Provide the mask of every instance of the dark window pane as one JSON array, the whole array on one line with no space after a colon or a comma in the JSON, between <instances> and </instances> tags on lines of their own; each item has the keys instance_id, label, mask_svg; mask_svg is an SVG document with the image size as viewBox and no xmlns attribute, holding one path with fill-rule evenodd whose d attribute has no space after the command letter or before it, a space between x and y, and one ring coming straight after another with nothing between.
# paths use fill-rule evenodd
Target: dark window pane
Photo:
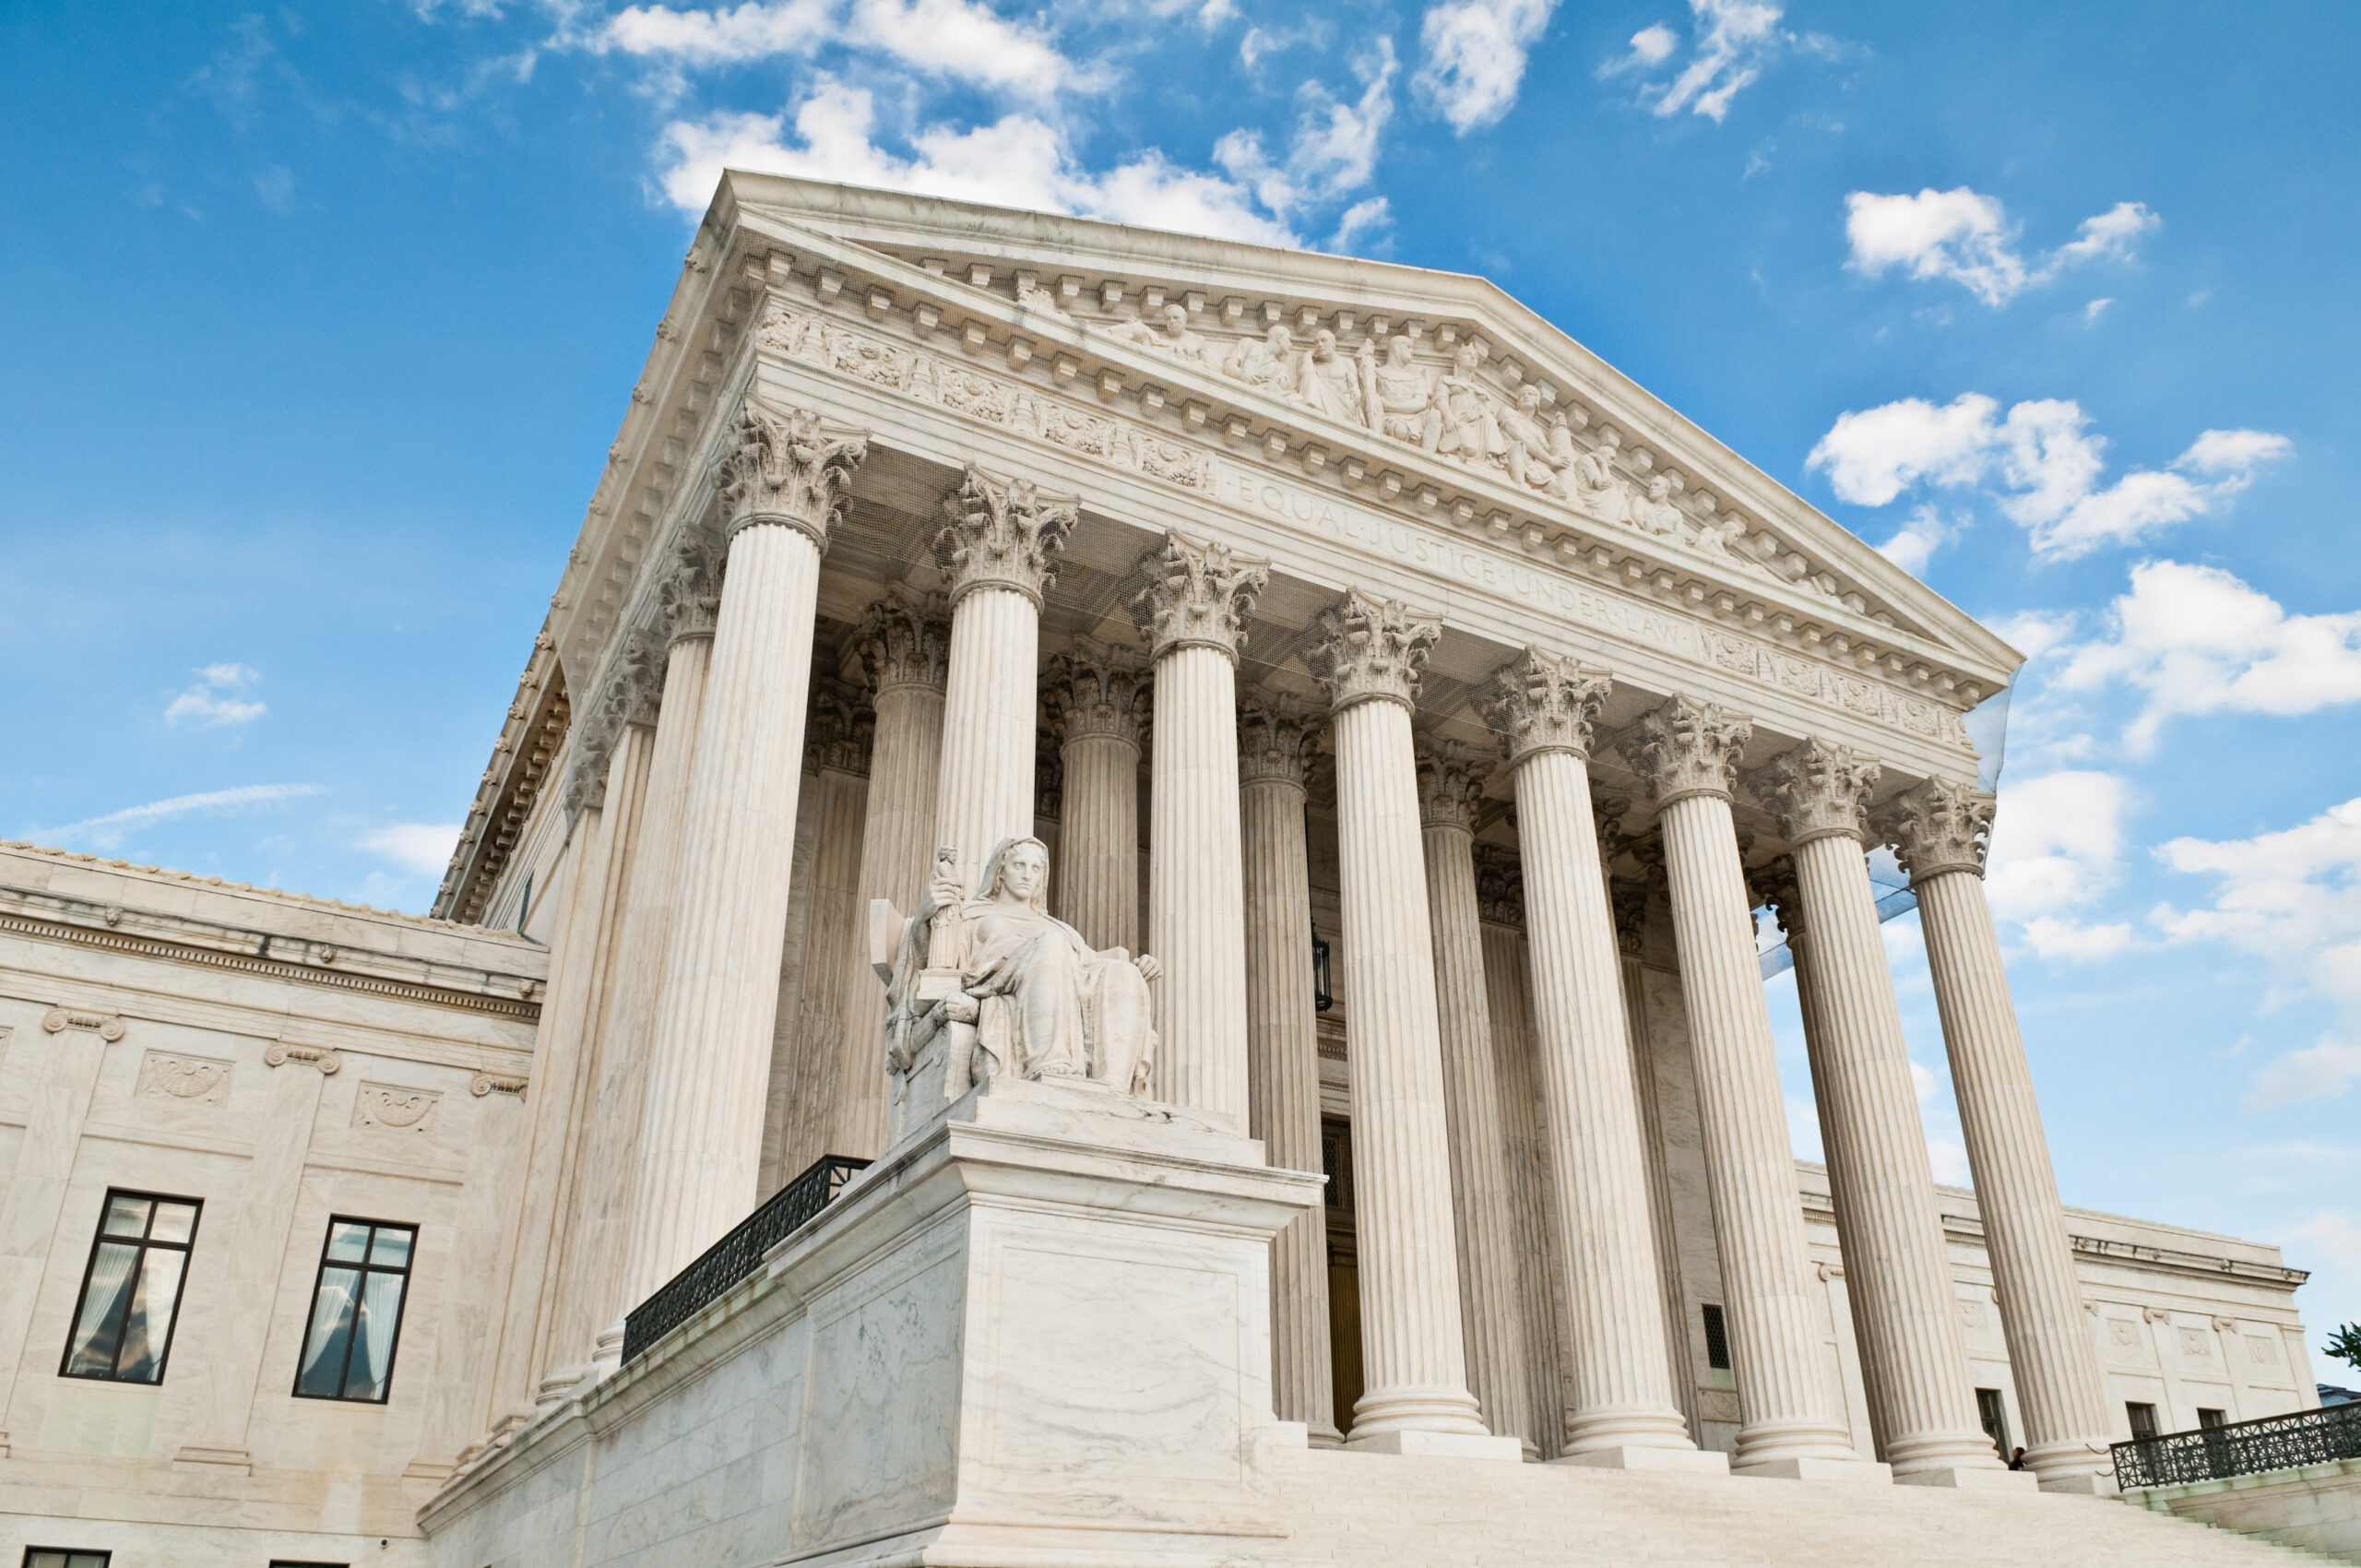
<instances>
[{"instance_id":1,"label":"dark window pane","mask_svg":"<svg viewBox=\"0 0 2361 1568\"><path fill-rule=\"evenodd\" d=\"M37 1548L28 1549L24 1562L26 1568L108 1568L112 1553L77 1551Z\"/></svg>"},{"instance_id":2,"label":"dark window pane","mask_svg":"<svg viewBox=\"0 0 2361 1568\"><path fill-rule=\"evenodd\" d=\"M128 1194L112 1194L101 1229L106 1235L137 1237L144 1233L151 1204L150 1200Z\"/></svg>"},{"instance_id":3,"label":"dark window pane","mask_svg":"<svg viewBox=\"0 0 2361 1568\"><path fill-rule=\"evenodd\" d=\"M408 1265L413 1233L405 1228L383 1227L377 1229L369 1261L378 1265L402 1267Z\"/></svg>"},{"instance_id":4,"label":"dark window pane","mask_svg":"<svg viewBox=\"0 0 2361 1568\"><path fill-rule=\"evenodd\" d=\"M346 1398L383 1400L398 1328L406 1276L372 1271L364 1287L355 1340L343 1392Z\"/></svg>"},{"instance_id":5,"label":"dark window pane","mask_svg":"<svg viewBox=\"0 0 2361 1568\"><path fill-rule=\"evenodd\" d=\"M336 1222L331 1225L326 1257L334 1262L360 1263L365 1259L371 1228L364 1224Z\"/></svg>"},{"instance_id":6,"label":"dark window pane","mask_svg":"<svg viewBox=\"0 0 2361 1568\"><path fill-rule=\"evenodd\" d=\"M160 1381L161 1368L187 1255L177 1249L158 1248L148 1251L132 1296L131 1310L125 1318L116 1375L124 1380L151 1383Z\"/></svg>"},{"instance_id":7,"label":"dark window pane","mask_svg":"<svg viewBox=\"0 0 2361 1568\"><path fill-rule=\"evenodd\" d=\"M141 1249L135 1245L102 1241L97 1248L80 1313L76 1324L65 1371L66 1375L112 1376L132 1301Z\"/></svg>"},{"instance_id":8,"label":"dark window pane","mask_svg":"<svg viewBox=\"0 0 2361 1568\"><path fill-rule=\"evenodd\" d=\"M346 1356L351 1336L354 1300L360 1275L353 1269L331 1266L323 1270L295 1392L305 1396L341 1397Z\"/></svg>"},{"instance_id":9,"label":"dark window pane","mask_svg":"<svg viewBox=\"0 0 2361 1568\"><path fill-rule=\"evenodd\" d=\"M197 1214L196 1205L162 1201L155 1205L154 1221L149 1233L152 1240L186 1243L192 1239Z\"/></svg>"}]
</instances>

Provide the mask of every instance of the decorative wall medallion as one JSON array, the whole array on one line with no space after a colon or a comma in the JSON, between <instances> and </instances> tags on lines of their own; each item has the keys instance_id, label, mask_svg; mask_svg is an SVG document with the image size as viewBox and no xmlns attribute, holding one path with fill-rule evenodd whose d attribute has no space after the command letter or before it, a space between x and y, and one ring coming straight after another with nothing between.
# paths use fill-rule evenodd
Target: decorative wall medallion
<instances>
[{"instance_id":1,"label":"decorative wall medallion","mask_svg":"<svg viewBox=\"0 0 2361 1568\"><path fill-rule=\"evenodd\" d=\"M136 1095L212 1105L219 1105L226 1099L233 1063L226 1062L186 1055L148 1051L143 1058L135 1090Z\"/></svg>"},{"instance_id":2,"label":"decorative wall medallion","mask_svg":"<svg viewBox=\"0 0 2361 1568\"><path fill-rule=\"evenodd\" d=\"M123 1039L125 1030L125 1021L117 1016L59 1006L50 1010L42 1020L43 1029L53 1034L73 1029L97 1033L106 1042L112 1043Z\"/></svg>"},{"instance_id":3,"label":"decorative wall medallion","mask_svg":"<svg viewBox=\"0 0 2361 1568\"><path fill-rule=\"evenodd\" d=\"M1986 1315L1984 1303L1973 1301L1961 1301L1959 1306L1962 1319L1965 1327L1981 1331L1986 1325Z\"/></svg>"},{"instance_id":4,"label":"decorative wall medallion","mask_svg":"<svg viewBox=\"0 0 2361 1568\"><path fill-rule=\"evenodd\" d=\"M425 1135L433 1130L440 1096L437 1092L363 1082L359 1088L351 1124L360 1127L382 1127Z\"/></svg>"},{"instance_id":5,"label":"decorative wall medallion","mask_svg":"<svg viewBox=\"0 0 2361 1568\"><path fill-rule=\"evenodd\" d=\"M2275 1361L2276 1354L2273 1341L2266 1336L2247 1335L2244 1338L2251 1359L2256 1364L2268 1364Z\"/></svg>"},{"instance_id":6,"label":"decorative wall medallion","mask_svg":"<svg viewBox=\"0 0 2361 1568\"><path fill-rule=\"evenodd\" d=\"M2137 1339L2136 1325L2127 1320L2110 1320L2108 1324L2110 1338L2116 1345L2127 1348L2135 1346Z\"/></svg>"},{"instance_id":7,"label":"decorative wall medallion","mask_svg":"<svg viewBox=\"0 0 2361 1568\"><path fill-rule=\"evenodd\" d=\"M341 1070L341 1056L332 1049L317 1046L275 1041L265 1051L264 1059L267 1064L276 1068L291 1061L314 1067L325 1075L333 1075Z\"/></svg>"},{"instance_id":8,"label":"decorative wall medallion","mask_svg":"<svg viewBox=\"0 0 2361 1568\"><path fill-rule=\"evenodd\" d=\"M2208 1356L2207 1336L2202 1329L2181 1327L2177 1331L2179 1348L2186 1355L2203 1358Z\"/></svg>"}]
</instances>

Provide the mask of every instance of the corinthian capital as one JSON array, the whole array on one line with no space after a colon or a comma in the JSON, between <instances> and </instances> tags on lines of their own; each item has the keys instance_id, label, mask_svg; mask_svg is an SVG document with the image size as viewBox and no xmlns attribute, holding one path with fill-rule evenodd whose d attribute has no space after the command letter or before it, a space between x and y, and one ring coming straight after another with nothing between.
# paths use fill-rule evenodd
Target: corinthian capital
<instances>
[{"instance_id":1,"label":"corinthian capital","mask_svg":"<svg viewBox=\"0 0 2361 1568\"><path fill-rule=\"evenodd\" d=\"M869 773L875 729L874 714L860 692L843 682L829 679L815 683L806 728L805 766L810 771L833 770L864 777Z\"/></svg>"},{"instance_id":2,"label":"corinthian capital","mask_svg":"<svg viewBox=\"0 0 2361 1568\"><path fill-rule=\"evenodd\" d=\"M1960 870L1982 876L1995 806L1994 795L1977 790L1971 783L1930 778L1885 803L1873 816L1872 826L1894 849L1914 883L1939 873Z\"/></svg>"},{"instance_id":3,"label":"corinthian capital","mask_svg":"<svg viewBox=\"0 0 2361 1568\"><path fill-rule=\"evenodd\" d=\"M715 474L716 488L727 510L729 534L755 524L775 523L797 529L825 550L830 529L841 515L851 477L866 456L866 434L828 425L818 413L801 409L773 410L750 395L741 401L734 445L718 458Z\"/></svg>"},{"instance_id":4,"label":"corinthian capital","mask_svg":"<svg viewBox=\"0 0 2361 1568\"><path fill-rule=\"evenodd\" d=\"M946 608L942 595L897 589L869 605L856 631L855 647L872 689L881 692L896 686L916 685L942 689L946 683L948 644Z\"/></svg>"},{"instance_id":5,"label":"corinthian capital","mask_svg":"<svg viewBox=\"0 0 2361 1568\"><path fill-rule=\"evenodd\" d=\"M1514 853L1493 845L1477 844L1472 850L1480 919L1489 923L1523 930L1525 919L1521 861Z\"/></svg>"},{"instance_id":6,"label":"corinthian capital","mask_svg":"<svg viewBox=\"0 0 2361 1568\"><path fill-rule=\"evenodd\" d=\"M1641 717L1622 742L1621 751L1643 780L1648 784L1659 807L1693 795L1714 795L1727 800L1735 790L1737 761L1752 731L1748 719L1717 706L1676 695Z\"/></svg>"},{"instance_id":7,"label":"corinthian capital","mask_svg":"<svg viewBox=\"0 0 2361 1568\"><path fill-rule=\"evenodd\" d=\"M1304 787L1307 770L1317 743L1317 721L1298 699L1276 692L1261 691L1240 697L1238 709L1239 763L1241 784L1274 780Z\"/></svg>"},{"instance_id":8,"label":"corinthian capital","mask_svg":"<svg viewBox=\"0 0 2361 1568\"><path fill-rule=\"evenodd\" d=\"M998 478L972 466L967 469L960 484L943 503L944 521L932 544L936 560L950 580L949 598L954 604L974 588L989 586L1011 588L1040 605L1044 592L1055 581L1055 560L1078 519L1074 500L1042 496L1028 480Z\"/></svg>"},{"instance_id":9,"label":"corinthian capital","mask_svg":"<svg viewBox=\"0 0 2361 1568\"><path fill-rule=\"evenodd\" d=\"M1108 735L1140 746L1149 720L1151 684L1142 670L1140 658L1133 650L1079 639L1072 651L1055 656L1049 662L1041 685L1044 712L1062 742L1087 735Z\"/></svg>"},{"instance_id":10,"label":"corinthian capital","mask_svg":"<svg viewBox=\"0 0 2361 1568\"><path fill-rule=\"evenodd\" d=\"M1488 768L1475 759L1465 747L1425 738L1418 747L1417 779L1422 827L1451 826L1471 831Z\"/></svg>"},{"instance_id":11,"label":"corinthian capital","mask_svg":"<svg viewBox=\"0 0 2361 1568\"><path fill-rule=\"evenodd\" d=\"M1612 683L1606 671L1587 667L1572 659L1527 647L1518 659L1499 670L1477 695L1477 707L1487 723L1506 736L1512 766L1531 755L1551 752L1570 753L1587 760L1593 742L1593 726Z\"/></svg>"},{"instance_id":12,"label":"corinthian capital","mask_svg":"<svg viewBox=\"0 0 2361 1568\"><path fill-rule=\"evenodd\" d=\"M1762 866L1745 871L1749 891L1758 907L1770 909L1781 931L1793 941L1803 934L1803 906L1794 861L1790 856L1782 855Z\"/></svg>"},{"instance_id":13,"label":"corinthian capital","mask_svg":"<svg viewBox=\"0 0 2361 1568\"><path fill-rule=\"evenodd\" d=\"M669 568L657 585L657 624L668 642L713 636L720 602L722 576L716 552L701 529L685 529L675 548Z\"/></svg>"},{"instance_id":14,"label":"corinthian capital","mask_svg":"<svg viewBox=\"0 0 2361 1568\"><path fill-rule=\"evenodd\" d=\"M1157 658L1170 650L1193 646L1214 647L1234 659L1244 620L1268 579L1268 561L1236 554L1228 544L1169 532L1161 548L1142 558L1138 568L1148 583L1133 600L1133 614Z\"/></svg>"},{"instance_id":15,"label":"corinthian capital","mask_svg":"<svg viewBox=\"0 0 2361 1568\"><path fill-rule=\"evenodd\" d=\"M1882 772L1879 764L1845 747L1809 739L1749 774L1745 782L1758 801L1779 818L1791 848L1825 837L1843 836L1859 839L1867 836L1866 807L1869 794Z\"/></svg>"},{"instance_id":16,"label":"corinthian capital","mask_svg":"<svg viewBox=\"0 0 2361 1568\"><path fill-rule=\"evenodd\" d=\"M1305 662L1330 695L1332 710L1339 711L1363 700L1386 699L1415 707L1423 666L1442 631L1441 621L1414 611L1399 600L1383 600L1354 587L1335 604L1321 612L1302 648Z\"/></svg>"}]
</instances>

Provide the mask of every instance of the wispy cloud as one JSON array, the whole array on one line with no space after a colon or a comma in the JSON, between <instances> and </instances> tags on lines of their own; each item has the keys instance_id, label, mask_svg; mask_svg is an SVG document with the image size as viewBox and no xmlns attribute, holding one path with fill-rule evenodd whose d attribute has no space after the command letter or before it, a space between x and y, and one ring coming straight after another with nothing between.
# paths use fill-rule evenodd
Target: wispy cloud
<instances>
[{"instance_id":1,"label":"wispy cloud","mask_svg":"<svg viewBox=\"0 0 2361 1568\"><path fill-rule=\"evenodd\" d=\"M379 856L409 872L422 875L438 875L445 870L462 830L459 825L395 824L370 830L354 842L356 848Z\"/></svg>"},{"instance_id":2,"label":"wispy cloud","mask_svg":"<svg viewBox=\"0 0 2361 1568\"><path fill-rule=\"evenodd\" d=\"M1783 53L1800 52L1830 56L1846 53L1845 46L1818 33L1798 35L1780 27L1784 6L1761 0L1691 0L1691 37L1687 58L1667 80L1656 76L1683 52L1680 33L1659 20L1631 36L1626 52L1603 63L1596 73L1601 80L1629 74L1649 78L1639 87L1638 101L1659 118L1687 113L1723 122L1736 95L1759 79L1763 70Z\"/></svg>"},{"instance_id":3,"label":"wispy cloud","mask_svg":"<svg viewBox=\"0 0 2361 1568\"><path fill-rule=\"evenodd\" d=\"M323 787L308 784L259 784L173 797L132 807L61 826L30 830L28 837L68 847L85 843L97 849L116 849L128 833L169 820L190 815L228 814L258 805L325 793Z\"/></svg>"},{"instance_id":4,"label":"wispy cloud","mask_svg":"<svg viewBox=\"0 0 2361 1568\"><path fill-rule=\"evenodd\" d=\"M176 726L186 724L200 728L244 726L267 713L266 704L239 695L260 680L258 671L239 663L215 663L197 671L198 681L177 695L164 711L165 722Z\"/></svg>"},{"instance_id":5,"label":"wispy cloud","mask_svg":"<svg viewBox=\"0 0 2361 1568\"><path fill-rule=\"evenodd\" d=\"M675 10L666 6L633 6L616 15L589 40L592 49L635 56L670 69L735 65L785 55L810 56L827 44L844 45L927 75L986 89L1043 99L1065 90L1091 90L1107 84L1107 73L1063 54L1050 33L1001 17L988 6L961 0L750 0L732 8Z\"/></svg>"},{"instance_id":6,"label":"wispy cloud","mask_svg":"<svg viewBox=\"0 0 2361 1568\"><path fill-rule=\"evenodd\" d=\"M2082 222L2073 240L2028 262L2018 251L2019 227L2010 224L2000 200L1963 186L1947 192L1927 187L1916 195L1855 191L1846 196L1847 267L1868 278L1879 278L1898 267L1912 279L1956 281L1987 305L2000 307L2024 290L2048 283L2072 266L2130 259L2140 240L2155 230L2162 221L2142 203L2125 202ZM2086 320L2094 320L2107 301L2087 306Z\"/></svg>"},{"instance_id":7,"label":"wispy cloud","mask_svg":"<svg viewBox=\"0 0 2361 1568\"><path fill-rule=\"evenodd\" d=\"M1413 81L1418 96L1462 135L1499 122L1518 99L1530 47L1539 39L1555 9L1556 0L1443 0L1425 11L1419 38L1425 56Z\"/></svg>"}]
</instances>

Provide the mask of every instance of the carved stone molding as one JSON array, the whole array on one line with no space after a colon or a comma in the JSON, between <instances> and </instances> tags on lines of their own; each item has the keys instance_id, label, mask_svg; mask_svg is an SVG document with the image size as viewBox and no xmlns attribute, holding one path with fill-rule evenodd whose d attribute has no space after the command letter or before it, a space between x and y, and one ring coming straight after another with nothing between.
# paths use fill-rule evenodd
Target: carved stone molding
<instances>
[{"instance_id":1,"label":"carved stone molding","mask_svg":"<svg viewBox=\"0 0 2361 1568\"><path fill-rule=\"evenodd\" d=\"M1034 813L1037 818L1056 822L1062 821L1062 782L1063 762L1059 735L1052 730L1045 727L1037 730L1036 745Z\"/></svg>"},{"instance_id":2,"label":"carved stone molding","mask_svg":"<svg viewBox=\"0 0 2361 1568\"><path fill-rule=\"evenodd\" d=\"M1615 876L1608 882L1610 903L1619 953L1635 957L1641 954L1644 940L1646 911L1650 891L1649 883Z\"/></svg>"},{"instance_id":3,"label":"carved stone molding","mask_svg":"<svg viewBox=\"0 0 2361 1568\"><path fill-rule=\"evenodd\" d=\"M1894 850L1913 881L1956 870L1983 875L1996 802L1994 795L1977 790L1973 784L1937 778L1928 779L1887 802L1873 814L1871 826Z\"/></svg>"},{"instance_id":4,"label":"carved stone molding","mask_svg":"<svg viewBox=\"0 0 2361 1568\"><path fill-rule=\"evenodd\" d=\"M958 486L943 502L943 523L933 541L933 556L950 582L949 600L954 606L971 590L988 585L1022 593L1038 606L1056 578L1056 560L1077 521L1076 499L1043 496L1030 480L998 477L970 465Z\"/></svg>"},{"instance_id":5,"label":"carved stone molding","mask_svg":"<svg viewBox=\"0 0 2361 1568\"><path fill-rule=\"evenodd\" d=\"M1227 544L1170 531L1161 548L1141 558L1138 568L1147 583L1133 599L1133 612L1156 658L1180 647L1210 647L1235 659L1244 621L1269 577L1269 561L1238 554Z\"/></svg>"},{"instance_id":6,"label":"carved stone molding","mask_svg":"<svg viewBox=\"0 0 2361 1568\"><path fill-rule=\"evenodd\" d=\"M1241 695L1239 705L1239 765L1241 783L1274 780L1307 787L1310 766L1317 750L1319 719L1300 701L1285 694L1259 691Z\"/></svg>"},{"instance_id":7,"label":"carved stone molding","mask_svg":"<svg viewBox=\"0 0 2361 1568\"><path fill-rule=\"evenodd\" d=\"M614 745L625 724L653 725L662 694L666 645L650 629L639 628L625 635L608 664L591 702L576 709L573 754L562 802L570 822L586 809L602 809Z\"/></svg>"},{"instance_id":8,"label":"carved stone molding","mask_svg":"<svg viewBox=\"0 0 2361 1568\"><path fill-rule=\"evenodd\" d=\"M97 1033L105 1042L112 1043L124 1039L126 1026L121 1016L86 1010L57 1006L48 1011L42 1019L42 1027L47 1032L56 1034L70 1029Z\"/></svg>"},{"instance_id":9,"label":"carved stone molding","mask_svg":"<svg viewBox=\"0 0 2361 1568\"><path fill-rule=\"evenodd\" d=\"M435 1091L364 1082L359 1086L351 1123L354 1127L377 1127L424 1136L432 1134L437 1122L440 1095Z\"/></svg>"},{"instance_id":10,"label":"carved stone molding","mask_svg":"<svg viewBox=\"0 0 2361 1568\"><path fill-rule=\"evenodd\" d=\"M947 683L948 605L944 596L897 587L867 608L855 634L855 647L873 692L883 692L896 686L916 685L942 691Z\"/></svg>"},{"instance_id":11,"label":"carved stone molding","mask_svg":"<svg viewBox=\"0 0 2361 1568\"><path fill-rule=\"evenodd\" d=\"M1746 785L1756 800L1778 817L1791 848L1825 837L1866 837L1868 796L1881 774L1880 765L1843 744L1831 745L1810 738L1747 775Z\"/></svg>"},{"instance_id":12,"label":"carved stone molding","mask_svg":"<svg viewBox=\"0 0 2361 1568\"><path fill-rule=\"evenodd\" d=\"M1771 909L1780 929L1792 942L1804 934L1804 913L1796 868L1792 857L1782 855L1757 868L1746 870L1748 888L1757 907Z\"/></svg>"},{"instance_id":13,"label":"carved stone molding","mask_svg":"<svg viewBox=\"0 0 2361 1568\"><path fill-rule=\"evenodd\" d=\"M1594 723L1612 684L1607 671L1584 665L1575 659L1528 647L1515 660L1499 670L1477 695L1476 705L1487 723L1503 734L1512 766L1531 755L1552 752L1568 753L1587 760L1592 747Z\"/></svg>"},{"instance_id":14,"label":"carved stone molding","mask_svg":"<svg viewBox=\"0 0 2361 1568\"><path fill-rule=\"evenodd\" d=\"M867 455L867 434L830 424L815 411L801 409L775 410L749 396L741 401L734 445L716 460L715 489L725 509L729 535L756 524L778 523L804 532L825 552L831 529L841 517L852 476Z\"/></svg>"},{"instance_id":15,"label":"carved stone molding","mask_svg":"<svg viewBox=\"0 0 2361 1568\"><path fill-rule=\"evenodd\" d=\"M314 1067L324 1075L333 1075L340 1071L343 1063L339 1053L330 1048L281 1041L275 1041L265 1050L264 1060L268 1066L278 1067L292 1062Z\"/></svg>"},{"instance_id":16,"label":"carved stone molding","mask_svg":"<svg viewBox=\"0 0 2361 1568\"><path fill-rule=\"evenodd\" d=\"M149 1051L144 1055L134 1092L138 1096L217 1106L226 1100L234 1064L229 1062L182 1054Z\"/></svg>"},{"instance_id":17,"label":"carved stone molding","mask_svg":"<svg viewBox=\"0 0 2361 1568\"><path fill-rule=\"evenodd\" d=\"M1043 714L1062 743L1090 735L1109 736L1143 747L1150 719L1152 684L1136 650L1078 638L1073 649L1050 659L1041 684Z\"/></svg>"},{"instance_id":18,"label":"carved stone molding","mask_svg":"<svg viewBox=\"0 0 2361 1568\"><path fill-rule=\"evenodd\" d=\"M1421 827L1450 826L1472 832L1483 785L1490 768L1463 745L1421 736L1418 750L1417 776Z\"/></svg>"},{"instance_id":19,"label":"carved stone molding","mask_svg":"<svg viewBox=\"0 0 2361 1568\"><path fill-rule=\"evenodd\" d=\"M507 1095L523 1099L529 1085L528 1077L480 1072L470 1080L469 1090L473 1096L480 1098L494 1093Z\"/></svg>"},{"instance_id":20,"label":"carved stone molding","mask_svg":"<svg viewBox=\"0 0 2361 1568\"><path fill-rule=\"evenodd\" d=\"M1301 645L1305 663L1328 694L1333 711L1365 700L1384 699L1415 707L1423 667L1441 635L1442 622L1396 600L1385 600L1353 587L1335 604L1322 612Z\"/></svg>"},{"instance_id":21,"label":"carved stone molding","mask_svg":"<svg viewBox=\"0 0 2361 1568\"><path fill-rule=\"evenodd\" d=\"M1750 721L1727 709L1677 695L1641 717L1622 741L1621 753L1650 789L1659 808L1692 795L1717 795L1726 800L1735 792L1738 759L1751 732Z\"/></svg>"},{"instance_id":22,"label":"carved stone molding","mask_svg":"<svg viewBox=\"0 0 2361 1568\"><path fill-rule=\"evenodd\" d=\"M845 683L825 678L815 683L806 731L804 767L810 771L828 770L867 777L870 770L875 726L874 713L861 693Z\"/></svg>"},{"instance_id":23,"label":"carved stone molding","mask_svg":"<svg viewBox=\"0 0 2361 1568\"><path fill-rule=\"evenodd\" d=\"M718 551L700 529L684 530L656 588L656 624L653 629L669 643L714 636L720 602L722 573Z\"/></svg>"},{"instance_id":24,"label":"carved stone molding","mask_svg":"<svg viewBox=\"0 0 2361 1568\"><path fill-rule=\"evenodd\" d=\"M1487 923L1523 930L1525 924L1521 864L1518 855L1497 845L1477 844L1473 849L1479 916Z\"/></svg>"}]
</instances>

